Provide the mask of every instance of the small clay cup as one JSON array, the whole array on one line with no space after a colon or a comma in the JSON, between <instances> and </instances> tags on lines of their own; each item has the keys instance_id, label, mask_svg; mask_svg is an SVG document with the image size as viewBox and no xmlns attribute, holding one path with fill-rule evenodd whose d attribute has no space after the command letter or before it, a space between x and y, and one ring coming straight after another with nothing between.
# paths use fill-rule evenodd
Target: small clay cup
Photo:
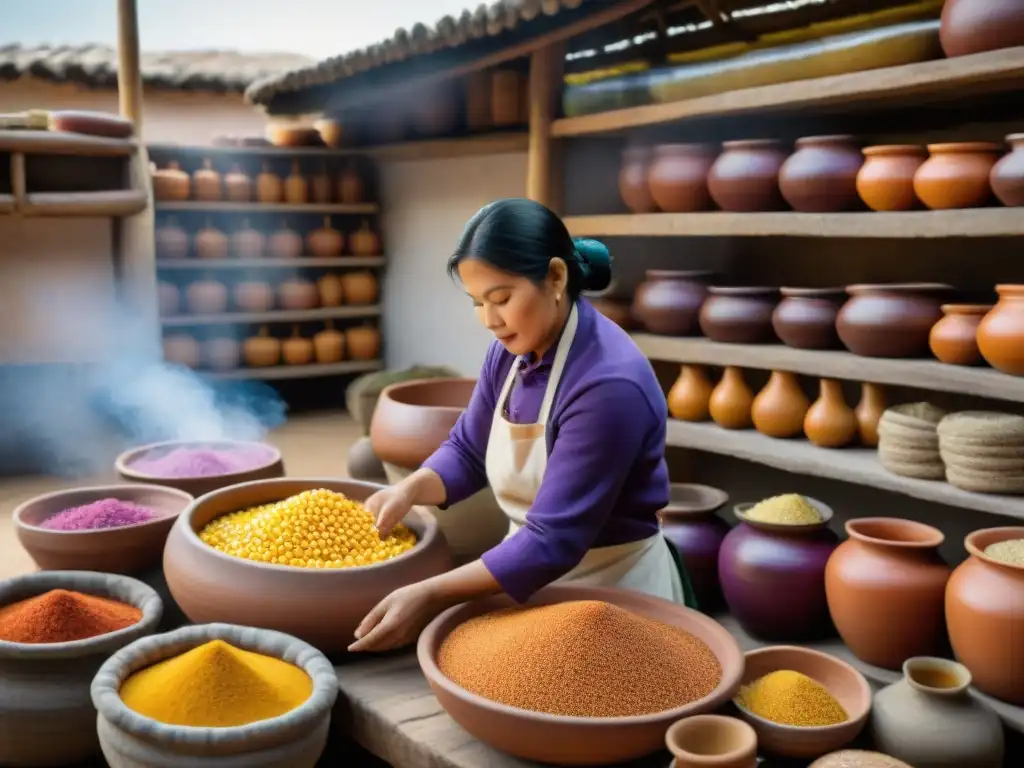
<instances>
[{"instance_id":1,"label":"small clay cup","mask_svg":"<svg viewBox=\"0 0 1024 768\"><path fill-rule=\"evenodd\" d=\"M772 315L779 301L779 289L770 287L709 287L709 296L701 308L699 317L700 327L705 336L716 342L739 344L768 343L776 340L772 324Z\"/></svg>"},{"instance_id":2,"label":"small clay cup","mask_svg":"<svg viewBox=\"0 0 1024 768\"><path fill-rule=\"evenodd\" d=\"M676 722L667 731L665 741L667 747L674 757L673 768L757 768L757 735L753 728L745 722L736 718L718 715L696 715Z\"/></svg>"},{"instance_id":3,"label":"small clay cup","mask_svg":"<svg viewBox=\"0 0 1024 768\"><path fill-rule=\"evenodd\" d=\"M779 290L783 298L772 313L772 325L776 334L787 346L803 349L832 349L841 345L835 327L837 314L847 294L845 288L804 288L783 287Z\"/></svg>"},{"instance_id":4,"label":"small clay cup","mask_svg":"<svg viewBox=\"0 0 1024 768\"><path fill-rule=\"evenodd\" d=\"M760 139L724 142L723 152L714 163L707 177L708 188L713 201L724 211L741 212L775 211L784 209L785 203L780 192L778 180L779 171L788 156L781 142L773 139Z\"/></svg>"},{"instance_id":5,"label":"small clay cup","mask_svg":"<svg viewBox=\"0 0 1024 768\"><path fill-rule=\"evenodd\" d=\"M1011 152L1003 157L993 168L990 174L990 185L997 198L1007 207L1024 207L1024 132L1006 136L1006 141L1011 147Z\"/></svg>"},{"instance_id":6,"label":"small clay cup","mask_svg":"<svg viewBox=\"0 0 1024 768\"><path fill-rule=\"evenodd\" d=\"M847 135L803 137L796 142L796 152L786 160L779 172L779 184L782 195L795 211L823 213L847 211L859 206L856 179L864 160L855 138Z\"/></svg>"},{"instance_id":7,"label":"small clay cup","mask_svg":"<svg viewBox=\"0 0 1024 768\"><path fill-rule=\"evenodd\" d=\"M881 145L864 148L863 153L865 161L857 176L856 183L858 193L865 204L874 211L903 211L910 210L919 205L914 190L913 182L915 174L928 157L925 147L913 145Z\"/></svg>"},{"instance_id":8,"label":"small clay cup","mask_svg":"<svg viewBox=\"0 0 1024 768\"><path fill-rule=\"evenodd\" d=\"M928 145L930 157L917 171L914 177L914 190L918 198L929 208L935 210L976 208L985 206L991 202L992 194L990 175L1002 152L1000 145L988 142L959 142Z\"/></svg>"},{"instance_id":9,"label":"small clay cup","mask_svg":"<svg viewBox=\"0 0 1024 768\"><path fill-rule=\"evenodd\" d=\"M896 283L892 284L859 284L846 287L850 297L837 314L836 326L839 337L849 351L862 356L892 358L915 358L927 354L929 334L933 325L942 318L942 298L952 291L952 286L936 283Z\"/></svg>"},{"instance_id":10,"label":"small clay cup","mask_svg":"<svg viewBox=\"0 0 1024 768\"><path fill-rule=\"evenodd\" d=\"M984 363L977 341L977 330L985 315L992 309L992 305L946 304L941 307L944 317L932 326L929 336L929 345L932 352L939 361L952 365L970 366Z\"/></svg>"}]
</instances>

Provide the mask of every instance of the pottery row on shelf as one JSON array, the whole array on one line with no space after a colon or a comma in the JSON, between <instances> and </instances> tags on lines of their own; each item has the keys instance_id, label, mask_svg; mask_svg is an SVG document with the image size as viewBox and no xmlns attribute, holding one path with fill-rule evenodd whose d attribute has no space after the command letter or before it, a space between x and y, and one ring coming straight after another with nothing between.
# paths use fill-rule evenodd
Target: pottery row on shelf
<instances>
[{"instance_id":1,"label":"pottery row on shelf","mask_svg":"<svg viewBox=\"0 0 1024 768\"><path fill-rule=\"evenodd\" d=\"M934 210L976 208L991 204L995 196L1004 206L1024 206L1024 133L1005 137L1012 151L1004 155L1004 147L994 142L957 142L926 145L884 145L861 148L855 136L841 135L803 137L795 142L795 151L790 152L780 140L760 139L724 142L721 148L711 144L664 144L653 147L631 146L624 151L618 182L621 199L633 213L691 213L718 209L734 212L762 212L792 210L811 213L832 213L869 208L876 211L903 211L926 207Z\"/></svg>"}]
</instances>

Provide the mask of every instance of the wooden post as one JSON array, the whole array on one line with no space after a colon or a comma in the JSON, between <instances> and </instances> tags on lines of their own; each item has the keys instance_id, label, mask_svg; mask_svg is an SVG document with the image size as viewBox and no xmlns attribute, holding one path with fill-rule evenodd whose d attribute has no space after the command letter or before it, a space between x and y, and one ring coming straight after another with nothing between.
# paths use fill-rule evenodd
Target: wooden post
<instances>
[{"instance_id":1,"label":"wooden post","mask_svg":"<svg viewBox=\"0 0 1024 768\"><path fill-rule=\"evenodd\" d=\"M142 106L143 94L140 64L140 52L137 5L136 0L118 0L118 69L119 109L122 116L134 121L136 136L141 138L142 128Z\"/></svg>"},{"instance_id":2,"label":"wooden post","mask_svg":"<svg viewBox=\"0 0 1024 768\"><path fill-rule=\"evenodd\" d=\"M531 54L529 80L529 139L527 181L527 196L547 206L558 213L561 207L562 169L559 153L559 146L550 134L550 127L557 113L558 101L561 97L564 67L564 41L546 47Z\"/></svg>"}]
</instances>

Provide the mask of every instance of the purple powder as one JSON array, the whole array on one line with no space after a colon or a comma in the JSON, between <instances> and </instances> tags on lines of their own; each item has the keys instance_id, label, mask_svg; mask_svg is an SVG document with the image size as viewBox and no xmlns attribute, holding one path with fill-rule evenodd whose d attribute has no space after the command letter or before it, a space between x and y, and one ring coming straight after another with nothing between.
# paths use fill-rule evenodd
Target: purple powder
<instances>
[{"instance_id":1,"label":"purple powder","mask_svg":"<svg viewBox=\"0 0 1024 768\"><path fill-rule=\"evenodd\" d=\"M189 448L176 448L163 455L153 458L143 457L130 464L132 470L157 478L173 478L206 477L243 472L267 464L270 458L269 452L264 449L243 448L235 449Z\"/></svg>"},{"instance_id":2,"label":"purple powder","mask_svg":"<svg viewBox=\"0 0 1024 768\"><path fill-rule=\"evenodd\" d=\"M119 527L146 522L159 516L153 509L113 498L104 498L88 504L63 510L52 515L44 520L39 527L47 529L65 531L92 530Z\"/></svg>"}]
</instances>

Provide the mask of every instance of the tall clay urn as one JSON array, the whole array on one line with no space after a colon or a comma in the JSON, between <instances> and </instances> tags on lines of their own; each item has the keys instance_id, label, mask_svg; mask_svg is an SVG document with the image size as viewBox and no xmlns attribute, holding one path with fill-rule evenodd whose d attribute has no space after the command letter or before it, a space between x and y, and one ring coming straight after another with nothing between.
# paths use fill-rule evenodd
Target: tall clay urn
<instances>
[{"instance_id":1,"label":"tall clay urn","mask_svg":"<svg viewBox=\"0 0 1024 768\"><path fill-rule=\"evenodd\" d=\"M820 502L809 499L823 514L823 522L802 525L769 523L751 520L744 515L752 505L738 505L734 512L740 523L731 530L722 543L718 564L719 580L730 612L747 632L763 640L775 642L798 642L823 637L831 632L824 582L825 566L839 539L826 525L832 514L830 509Z\"/></svg>"},{"instance_id":2,"label":"tall clay urn","mask_svg":"<svg viewBox=\"0 0 1024 768\"><path fill-rule=\"evenodd\" d=\"M699 610L705 613L714 612L722 607L723 601L718 578L718 559L720 547L731 527L714 513L728 502L728 495L725 491L705 485L675 483L670 486L670 502L659 514L663 533L677 548L684 562L697 598Z\"/></svg>"},{"instance_id":3,"label":"tall clay urn","mask_svg":"<svg viewBox=\"0 0 1024 768\"><path fill-rule=\"evenodd\" d=\"M885 669L900 670L905 660L912 656L938 656L945 646L944 594L951 570L936 552L944 539L943 533L934 527L913 521L895 518L874 517L848 520L845 527L849 538L838 547L830 559L824 575L829 611L840 636L856 657L865 662Z\"/></svg>"}]
</instances>

